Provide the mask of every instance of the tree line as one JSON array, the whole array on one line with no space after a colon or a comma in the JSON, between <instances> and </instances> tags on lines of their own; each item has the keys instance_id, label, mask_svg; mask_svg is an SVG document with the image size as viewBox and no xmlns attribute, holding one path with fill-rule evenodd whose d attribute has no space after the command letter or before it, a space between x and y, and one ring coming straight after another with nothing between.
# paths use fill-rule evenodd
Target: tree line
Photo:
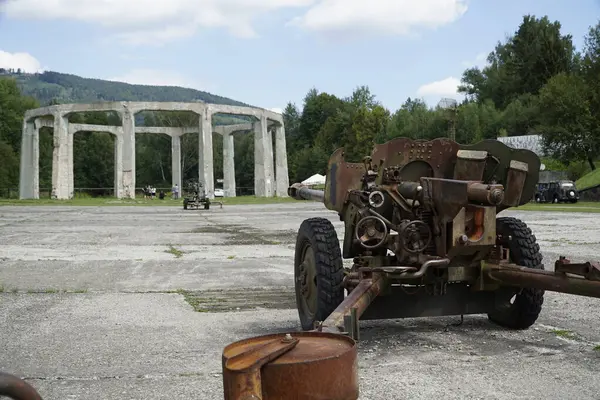
<instances>
[{"instance_id":1,"label":"tree line","mask_svg":"<svg viewBox=\"0 0 600 400\"><path fill-rule=\"evenodd\" d=\"M455 109L429 106L419 99L409 98L393 114L379 104L366 86L357 87L350 97L341 99L333 95L312 89L306 95L301 109L289 102L284 112L288 142L291 181L299 181L316 172L324 173L328 156L334 148L345 145L349 157L354 158L369 154L372 145L397 137L430 139L448 135L450 127L454 127L456 140L461 143L470 143L499 137L538 134L542 136L543 147L549 157L545 161L551 168L568 170L573 178L595 168L600 142L600 22L588 29L582 50L575 49L572 36L561 32L561 22L526 15L514 33L501 42L488 54L486 66L469 68L463 72L458 92L465 96Z\"/></svg>"},{"instance_id":2,"label":"tree line","mask_svg":"<svg viewBox=\"0 0 600 400\"><path fill-rule=\"evenodd\" d=\"M448 136L451 127L458 142L468 143L505 136L540 134L549 157L543 161L552 169L568 169L573 179L595 168L600 144L600 22L588 29L582 49L576 49L571 35L561 32L561 22L526 15L514 33L496 45L488 55L486 66L469 68L464 71L458 91L465 97L454 108L430 107L421 99L409 98L393 113L381 104L367 86L357 86L349 96L343 98L311 88L306 95L301 108L290 102L283 111L286 133L290 182L301 181L316 173L324 173L329 155L338 147L345 147L347 160L357 161L371 152L373 145L398 137L429 139ZM17 187L18 181L22 120L25 110L39 106L40 100L21 92L16 78L0 78L0 188ZM74 169L75 187L113 187L114 140L108 133L84 132L74 136ZM159 187L169 187L171 183L171 153L170 138L165 135L137 134L136 139L137 187L149 184ZM240 188L252 188L254 184L254 139L252 132L235 135L236 184ZM197 126L197 116L184 112L156 112L139 114L135 124L150 126ZM198 178L198 135L188 134L182 138L182 164L184 180ZM52 130L44 127L40 133L40 187L51 187ZM108 113L85 113L70 116L70 122L120 125L119 115ZM222 139L216 133L213 138L215 181L222 178ZM241 118L216 116L214 123L221 124L239 122ZM47 79L61 77L50 74Z\"/></svg>"}]
</instances>

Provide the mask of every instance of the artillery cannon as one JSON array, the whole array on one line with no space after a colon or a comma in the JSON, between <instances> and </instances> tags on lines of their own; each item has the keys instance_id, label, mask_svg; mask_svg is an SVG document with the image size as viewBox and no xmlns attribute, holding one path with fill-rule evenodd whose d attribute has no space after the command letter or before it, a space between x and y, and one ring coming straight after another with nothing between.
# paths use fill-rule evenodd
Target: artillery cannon
<instances>
[{"instance_id":1,"label":"artillery cannon","mask_svg":"<svg viewBox=\"0 0 600 400\"><path fill-rule=\"evenodd\" d=\"M600 268L594 263L572 264L563 257L555 263L555 272L545 271L536 237L523 221L510 217L497 217L501 211L527 203L534 197L541 161L535 153L524 149L513 149L496 140L485 140L472 145L461 145L444 137L429 141L398 138L376 146L372 155L364 158L362 163L345 162L343 149L336 150L329 160L325 191L309 189L297 183L289 187L288 194L295 199L321 201L329 209L337 212L345 227L342 248L332 223L326 218L311 218L304 221L299 230L295 253L296 300L302 328L344 332L358 339L358 319L378 319L479 314L487 314L491 321L508 329L527 329L536 322L541 310L545 290L600 298ZM353 266L344 270L342 259L353 259Z\"/></svg>"},{"instance_id":2,"label":"artillery cannon","mask_svg":"<svg viewBox=\"0 0 600 400\"><path fill-rule=\"evenodd\" d=\"M186 182L186 191L185 195L183 199L183 210L192 209L200 209L201 205L205 210L209 210L212 203L216 203L220 205L221 209L223 206L222 202L216 201L211 201L206 195L206 193L201 183L197 181L193 180Z\"/></svg>"},{"instance_id":3,"label":"artillery cannon","mask_svg":"<svg viewBox=\"0 0 600 400\"><path fill-rule=\"evenodd\" d=\"M591 262L573 263L561 256L555 263L553 271L545 271L536 237L523 221L510 217L497 217L501 211L527 203L533 198L541 162L535 153L522 149L512 149L497 140L486 140L473 145L462 145L444 138L427 141L398 138L375 146L373 153L361 163L345 162L343 149L336 150L329 159L325 191L314 190L295 183L287 191L292 198L322 202L329 209L337 212L345 227L342 247L332 222L325 218L315 217L304 220L298 231L294 266L296 301L303 332L290 332L247 339L228 345L222 355L224 398L228 400L254 399L269 400L324 398L338 400L356 400L358 396L357 342L359 338L359 320L459 315L486 314L492 322L509 329L527 329L535 323L541 311L545 290L600 298L600 264ZM343 259L353 259L352 267L344 268Z\"/></svg>"},{"instance_id":4,"label":"artillery cannon","mask_svg":"<svg viewBox=\"0 0 600 400\"><path fill-rule=\"evenodd\" d=\"M315 217L307 219L300 226L297 237L294 266L296 301L303 333L290 332L288 338L271 336L249 339L228 346L223 353L225 399L238 400L243 398L278 399L290 398L301 399L323 398L353 400L359 398L355 343L359 338L359 320L461 315L486 314L492 322L509 329L527 329L535 323L541 311L545 290L600 298L600 264L591 262L573 263L563 257L556 261L553 271L545 271L536 237L524 222L515 218L497 216L501 211L528 203L534 196L541 162L536 154L528 150L510 148L497 140L487 140L471 145L461 145L444 137L429 141L398 138L375 146L373 152L360 163L345 162L343 149L335 150L328 162L325 191L314 190L297 183L289 187L288 194L295 199L322 202L328 210L336 211L345 226L342 247L330 219ZM315 362L324 347L329 349L340 334L354 344L338 345L340 363L300 386L308 359L312 368L332 361L328 353ZM279 363L288 366L292 378L279 386L286 395L271 390ZM331 384L332 374L345 381L345 385ZM352 267L344 268L343 259L353 259ZM262 386L259 371L264 371Z\"/></svg>"}]
</instances>

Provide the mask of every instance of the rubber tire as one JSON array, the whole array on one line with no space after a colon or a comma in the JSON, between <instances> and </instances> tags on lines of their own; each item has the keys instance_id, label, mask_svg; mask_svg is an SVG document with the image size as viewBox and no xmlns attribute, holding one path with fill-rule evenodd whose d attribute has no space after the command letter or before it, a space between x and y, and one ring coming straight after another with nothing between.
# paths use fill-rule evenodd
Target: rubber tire
<instances>
[{"instance_id":1,"label":"rubber tire","mask_svg":"<svg viewBox=\"0 0 600 400\"><path fill-rule=\"evenodd\" d=\"M518 265L543 270L542 259L539 246L534 235L529 227L522 221L516 218L510 217L497 218L497 234L507 237L510 235L512 239L509 244L510 256L511 261ZM527 329L535 323L541 312L544 299L544 290L528 288L524 288L517 294L513 303L509 308L496 311L488 314L488 318L494 323L506 328L514 330L522 330Z\"/></svg>"},{"instance_id":2,"label":"rubber tire","mask_svg":"<svg viewBox=\"0 0 600 400\"><path fill-rule=\"evenodd\" d=\"M306 331L314 329L315 322L324 321L337 307L344 299L344 289L343 284L344 274L342 254L337 234L333 225L328 219L317 217L305 219L299 228L295 250L295 263L294 267L296 302L302 329ZM317 294L317 309L313 318L302 311L302 301L301 286L297 279L299 275L302 261L302 250L307 241L313 249L315 259Z\"/></svg>"},{"instance_id":3,"label":"rubber tire","mask_svg":"<svg viewBox=\"0 0 600 400\"><path fill-rule=\"evenodd\" d=\"M204 205L204 209L207 210L209 210L210 206L210 205L209 203L205 203Z\"/></svg>"}]
</instances>

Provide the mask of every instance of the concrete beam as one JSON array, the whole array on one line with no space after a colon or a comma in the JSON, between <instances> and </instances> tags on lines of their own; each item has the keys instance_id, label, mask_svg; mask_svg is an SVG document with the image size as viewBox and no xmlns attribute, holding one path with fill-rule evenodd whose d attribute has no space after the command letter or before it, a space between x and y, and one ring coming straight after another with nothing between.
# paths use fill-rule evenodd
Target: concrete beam
<instances>
[{"instance_id":1,"label":"concrete beam","mask_svg":"<svg viewBox=\"0 0 600 400\"><path fill-rule=\"evenodd\" d=\"M277 113L267 109L259 108L236 106L229 105L211 104L207 104L208 112L212 114L216 114L218 113L222 114L243 115L253 116L260 120L261 117L265 117L268 119L279 123L283 123L283 118L282 114Z\"/></svg>"},{"instance_id":2,"label":"concrete beam","mask_svg":"<svg viewBox=\"0 0 600 400\"><path fill-rule=\"evenodd\" d=\"M247 124L242 124L228 125L216 126L212 129L216 132L224 136L229 135L235 132L244 131L251 131L253 130L253 126L252 122Z\"/></svg>"},{"instance_id":3,"label":"concrete beam","mask_svg":"<svg viewBox=\"0 0 600 400\"><path fill-rule=\"evenodd\" d=\"M78 124L70 123L69 126L69 134L74 134L81 131L90 132L104 132L112 134L116 136L118 135L122 135L123 131L122 127L109 125L82 124Z\"/></svg>"},{"instance_id":4,"label":"concrete beam","mask_svg":"<svg viewBox=\"0 0 600 400\"><path fill-rule=\"evenodd\" d=\"M35 126L38 130L43 127L47 127L52 128L54 127L54 122L53 118L36 118L34 121Z\"/></svg>"},{"instance_id":5,"label":"concrete beam","mask_svg":"<svg viewBox=\"0 0 600 400\"><path fill-rule=\"evenodd\" d=\"M25 118L28 119L43 116L49 116L58 113L66 114L81 112L91 112L114 111L121 113L126 110L134 114L143 111L190 111L199 114L203 113L207 106L205 103L199 102L99 102L95 103L79 103L55 105L29 110L25 113Z\"/></svg>"},{"instance_id":6,"label":"concrete beam","mask_svg":"<svg viewBox=\"0 0 600 400\"><path fill-rule=\"evenodd\" d=\"M161 134L165 134L172 137L176 136L180 136L184 134L184 128L180 127L135 127L135 133ZM195 128L196 133L198 130L198 128Z\"/></svg>"},{"instance_id":7,"label":"concrete beam","mask_svg":"<svg viewBox=\"0 0 600 400\"><path fill-rule=\"evenodd\" d=\"M199 132L199 128L197 127L183 127L183 134L193 133L198 134Z\"/></svg>"}]
</instances>

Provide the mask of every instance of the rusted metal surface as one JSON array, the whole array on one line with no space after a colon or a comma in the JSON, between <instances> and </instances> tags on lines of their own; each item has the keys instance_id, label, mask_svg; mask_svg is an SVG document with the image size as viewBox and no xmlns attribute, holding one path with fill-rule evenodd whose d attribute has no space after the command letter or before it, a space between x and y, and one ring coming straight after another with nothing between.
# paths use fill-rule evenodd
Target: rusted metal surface
<instances>
[{"instance_id":1,"label":"rusted metal surface","mask_svg":"<svg viewBox=\"0 0 600 400\"><path fill-rule=\"evenodd\" d=\"M517 160L511 160L506 181L506 186L503 204L512 207L518 206L521 202L523 191L529 168L528 164Z\"/></svg>"},{"instance_id":2,"label":"rusted metal surface","mask_svg":"<svg viewBox=\"0 0 600 400\"><path fill-rule=\"evenodd\" d=\"M296 183L288 188L288 195L293 198L299 200L313 200L321 202L325 201L324 200L324 191L311 189L299 183Z\"/></svg>"},{"instance_id":3,"label":"rusted metal surface","mask_svg":"<svg viewBox=\"0 0 600 400\"><path fill-rule=\"evenodd\" d=\"M341 212L346 202L349 191L360 189L362 185L362 178L365 173L365 168L363 163L352 163L344 161L344 149L340 148L333 153L330 158L328 164L328 168L324 198L325 206L329 209Z\"/></svg>"},{"instance_id":4,"label":"rusted metal surface","mask_svg":"<svg viewBox=\"0 0 600 400\"><path fill-rule=\"evenodd\" d=\"M487 152L487 159L482 180L486 182L493 182L502 185L505 189L505 198L502 203L498 206L498 212L510 207L515 206L522 205L528 202L533 198L538 180L541 161L535 153L526 149L514 149L497 140L490 139L469 145L460 144L460 150L474 150ZM511 189L514 187L511 182L515 182L512 177L509 179L509 173L512 161L520 162L528 165L528 170L520 193L514 193ZM513 199L516 199L517 194L520 196L517 204L511 203ZM507 183L510 180L511 184Z\"/></svg>"},{"instance_id":5,"label":"rusted metal surface","mask_svg":"<svg viewBox=\"0 0 600 400\"><path fill-rule=\"evenodd\" d=\"M596 262L575 263L571 263L570 260L562 256L555 263L555 272L559 273L566 274L578 275L584 277L589 280L600 281L600 263Z\"/></svg>"},{"instance_id":6,"label":"rusted metal surface","mask_svg":"<svg viewBox=\"0 0 600 400\"><path fill-rule=\"evenodd\" d=\"M470 201L474 201L480 203L484 205L497 205L501 204L504 198L504 189L502 185L494 184L488 184L476 182L469 182L467 188L467 196Z\"/></svg>"},{"instance_id":7,"label":"rusted metal surface","mask_svg":"<svg viewBox=\"0 0 600 400\"><path fill-rule=\"evenodd\" d=\"M382 274L376 273L369 279L362 279L354 289L349 294L339 306L332 312L322 324L320 328L326 330L333 332L339 332L344 331L345 327L344 320L344 315L350 315L352 309L356 309L356 315L358 319L370 304L380 293L384 284L384 280Z\"/></svg>"},{"instance_id":8,"label":"rusted metal surface","mask_svg":"<svg viewBox=\"0 0 600 400\"><path fill-rule=\"evenodd\" d=\"M485 277L493 282L506 286L511 286L523 288L532 288L577 295L600 298L600 281L589 280L584 277L579 277L567 276L561 272L548 271L520 266L513 264L502 264L484 263L482 270L484 271Z\"/></svg>"},{"instance_id":9,"label":"rusted metal surface","mask_svg":"<svg viewBox=\"0 0 600 400\"><path fill-rule=\"evenodd\" d=\"M1 372L0 373L0 397L5 396L14 400L42 400L42 398L34 388L23 380L13 375Z\"/></svg>"},{"instance_id":10,"label":"rusted metal surface","mask_svg":"<svg viewBox=\"0 0 600 400\"><path fill-rule=\"evenodd\" d=\"M457 151L457 157L453 179L459 180L480 181L484 180L484 174L488 153L487 151L477 150L461 150L463 149Z\"/></svg>"},{"instance_id":11,"label":"rusted metal surface","mask_svg":"<svg viewBox=\"0 0 600 400\"><path fill-rule=\"evenodd\" d=\"M459 144L446 138L439 138L429 141L404 138L398 138L375 146L371 156L374 165L387 170L387 175L395 177L397 182L406 181L415 181L424 176L440 178L453 176L453 163L456 158L456 154L459 149Z\"/></svg>"},{"instance_id":12,"label":"rusted metal surface","mask_svg":"<svg viewBox=\"0 0 600 400\"><path fill-rule=\"evenodd\" d=\"M357 400L359 395L358 384L357 349L355 341L346 336L332 333L309 331L311 332L294 332L256 337L233 343L224 348L222 359L225 400L286 400L290 399L305 400L321 399L342 400Z\"/></svg>"}]
</instances>

